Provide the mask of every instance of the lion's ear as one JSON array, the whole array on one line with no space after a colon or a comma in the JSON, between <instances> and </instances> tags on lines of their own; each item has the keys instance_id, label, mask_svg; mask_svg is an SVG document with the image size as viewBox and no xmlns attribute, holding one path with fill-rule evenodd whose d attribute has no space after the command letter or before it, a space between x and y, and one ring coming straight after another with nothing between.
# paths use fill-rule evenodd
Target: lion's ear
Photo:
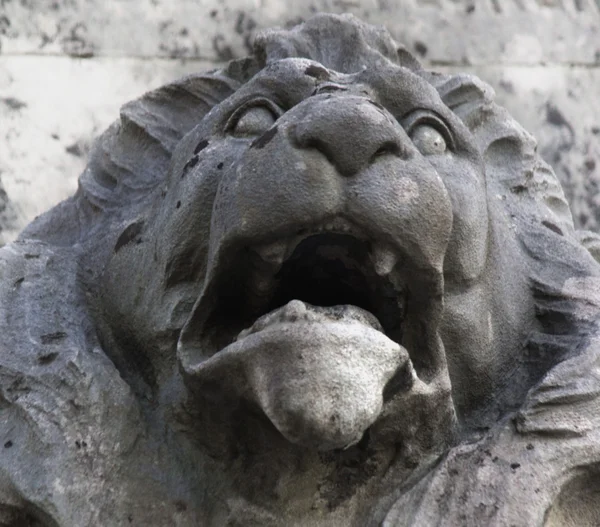
<instances>
[{"instance_id":1,"label":"lion's ear","mask_svg":"<svg viewBox=\"0 0 600 527\"><path fill-rule=\"evenodd\" d=\"M109 209L134 200L138 195L147 196L147 191L163 180L169 168L170 159L177 145L185 135L200 122L210 109L232 93L237 86L231 79L216 72L208 74L188 76L147 93L140 98L128 103L121 108L120 120L111 126L95 143L87 169L80 179L80 185L88 200L102 209Z\"/></svg>"},{"instance_id":2,"label":"lion's ear","mask_svg":"<svg viewBox=\"0 0 600 527\"><path fill-rule=\"evenodd\" d=\"M494 102L495 92L491 87L478 78L468 74L446 75L427 73L420 73L435 87L444 102L465 124L471 132L485 163L486 179L489 195L502 197L507 211L514 217L522 217L525 213L529 217L536 217L541 221L550 221L559 226L564 233L572 233L574 229L570 209L559 181L553 171L541 158L537 152L537 142L509 113L506 109Z\"/></svg>"},{"instance_id":3,"label":"lion's ear","mask_svg":"<svg viewBox=\"0 0 600 527\"><path fill-rule=\"evenodd\" d=\"M182 138L201 121L211 108L231 94L239 85L246 73L251 75L254 68L243 61L232 61L226 69L204 74L191 75L146 93L141 97L124 105L121 109L119 120L115 122L94 142L87 167L79 179L79 188L76 195L38 218L23 232L21 238L40 238L58 245L71 245L86 237L88 230L108 215L116 214L121 207L127 207L129 211L166 177L168 172L172 154ZM70 221L59 221L66 216Z\"/></svg>"}]
</instances>

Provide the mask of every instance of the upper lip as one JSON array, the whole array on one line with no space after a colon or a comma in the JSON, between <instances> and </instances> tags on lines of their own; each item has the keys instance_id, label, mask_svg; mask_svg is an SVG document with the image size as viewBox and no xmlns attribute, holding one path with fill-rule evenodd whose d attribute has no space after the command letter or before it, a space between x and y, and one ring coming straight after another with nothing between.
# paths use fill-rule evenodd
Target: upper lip
<instances>
[{"instance_id":1,"label":"upper lip","mask_svg":"<svg viewBox=\"0 0 600 527\"><path fill-rule=\"evenodd\" d=\"M402 324L405 317L409 293L402 268L403 257L399 250L370 236L358 225L342 217L338 216L311 226L305 226L283 236L246 242L230 249L223 265L208 277L203 291L180 337L179 348L185 347L188 358L183 362L196 363L209 358L226 347L237 338L240 332L252 326L258 318L294 299L317 305L353 304L370 312L377 318L387 336L402 345Z\"/></svg>"}]
</instances>

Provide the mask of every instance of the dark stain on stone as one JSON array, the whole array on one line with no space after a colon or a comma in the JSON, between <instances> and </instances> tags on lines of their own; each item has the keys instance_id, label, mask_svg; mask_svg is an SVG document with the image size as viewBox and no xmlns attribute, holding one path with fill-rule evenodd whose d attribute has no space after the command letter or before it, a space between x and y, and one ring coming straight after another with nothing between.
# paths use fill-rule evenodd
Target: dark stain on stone
<instances>
[{"instance_id":1,"label":"dark stain on stone","mask_svg":"<svg viewBox=\"0 0 600 527\"><path fill-rule=\"evenodd\" d=\"M263 134L255 140L254 140L250 146L250 148L262 149L270 142L277 133L278 128L276 125L270 129Z\"/></svg>"},{"instance_id":2,"label":"dark stain on stone","mask_svg":"<svg viewBox=\"0 0 600 527\"><path fill-rule=\"evenodd\" d=\"M562 146L561 144L553 162L558 162L559 158L555 158L561 153L558 151L568 151L572 148L575 141L575 130L559 109L558 107L551 103L546 103L546 118L547 122L555 126L565 128L569 134L569 138L564 140Z\"/></svg>"},{"instance_id":3,"label":"dark stain on stone","mask_svg":"<svg viewBox=\"0 0 600 527\"><path fill-rule=\"evenodd\" d=\"M516 193L514 194L519 194L526 191L527 189L528 188L524 185L520 184L513 186L510 188L511 192Z\"/></svg>"},{"instance_id":4,"label":"dark stain on stone","mask_svg":"<svg viewBox=\"0 0 600 527\"><path fill-rule=\"evenodd\" d=\"M217 56L218 61L227 62L234 59L234 54L231 47L226 43L225 36L221 34L217 34L212 41L212 46Z\"/></svg>"},{"instance_id":5,"label":"dark stain on stone","mask_svg":"<svg viewBox=\"0 0 600 527\"><path fill-rule=\"evenodd\" d=\"M9 440L4 443L4 448L8 448L7 449L12 447L13 446L13 442L10 440Z\"/></svg>"},{"instance_id":6,"label":"dark stain on stone","mask_svg":"<svg viewBox=\"0 0 600 527\"><path fill-rule=\"evenodd\" d=\"M556 233L562 236L563 234L562 230L556 225L546 220L542 221L542 223L544 226Z\"/></svg>"},{"instance_id":7,"label":"dark stain on stone","mask_svg":"<svg viewBox=\"0 0 600 527\"><path fill-rule=\"evenodd\" d=\"M217 169L220 170L223 168L224 164L222 162L217 165Z\"/></svg>"},{"instance_id":8,"label":"dark stain on stone","mask_svg":"<svg viewBox=\"0 0 600 527\"><path fill-rule=\"evenodd\" d=\"M10 19L7 16L4 15L0 16L0 35L6 35L8 29L11 25ZM4 3L1 4L4 5Z\"/></svg>"},{"instance_id":9,"label":"dark stain on stone","mask_svg":"<svg viewBox=\"0 0 600 527\"><path fill-rule=\"evenodd\" d=\"M4 103L9 109L17 111L28 106L27 105L26 103L14 97L2 97L1 99L0 97L0 102Z\"/></svg>"},{"instance_id":10,"label":"dark stain on stone","mask_svg":"<svg viewBox=\"0 0 600 527\"><path fill-rule=\"evenodd\" d=\"M238 15L234 29L237 34L243 37L244 46L249 54L252 54L253 50L252 41L252 34L257 25L256 21L245 13L241 11Z\"/></svg>"},{"instance_id":11,"label":"dark stain on stone","mask_svg":"<svg viewBox=\"0 0 600 527\"><path fill-rule=\"evenodd\" d=\"M595 160L590 158L585 161L585 166L587 170L591 172L592 171L594 170L596 166L596 162Z\"/></svg>"},{"instance_id":12,"label":"dark stain on stone","mask_svg":"<svg viewBox=\"0 0 600 527\"><path fill-rule=\"evenodd\" d=\"M510 465L511 469L515 470L519 468L520 466L521 468L521 464L519 463L513 463Z\"/></svg>"},{"instance_id":13,"label":"dark stain on stone","mask_svg":"<svg viewBox=\"0 0 600 527\"><path fill-rule=\"evenodd\" d=\"M558 108L558 107L551 103L546 103L546 119L550 124L561 127L566 127L569 131L572 138L574 137L575 133L573 128L569 122Z\"/></svg>"},{"instance_id":14,"label":"dark stain on stone","mask_svg":"<svg viewBox=\"0 0 600 527\"><path fill-rule=\"evenodd\" d=\"M22 277L18 279L14 282L13 286L14 285L15 287L21 285L25 278L23 277Z\"/></svg>"},{"instance_id":15,"label":"dark stain on stone","mask_svg":"<svg viewBox=\"0 0 600 527\"><path fill-rule=\"evenodd\" d=\"M177 201L176 207L178 210L181 206L181 201Z\"/></svg>"},{"instance_id":16,"label":"dark stain on stone","mask_svg":"<svg viewBox=\"0 0 600 527\"><path fill-rule=\"evenodd\" d=\"M187 506L186 503L181 500L177 500L176 502L175 500L175 507L177 512L184 512L187 510Z\"/></svg>"},{"instance_id":17,"label":"dark stain on stone","mask_svg":"<svg viewBox=\"0 0 600 527\"><path fill-rule=\"evenodd\" d=\"M42 344L46 345L50 344L54 344L61 341L67 337L67 333L60 331L56 332L45 334L41 336L41 340Z\"/></svg>"},{"instance_id":18,"label":"dark stain on stone","mask_svg":"<svg viewBox=\"0 0 600 527\"><path fill-rule=\"evenodd\" d=\"M123 232L119 237L116 244L114 250L115 255L121 248L130 243L140 235L143 229L144 225L144 221L139 221L129 225Z\"/></svg>"},{"instance_id":19,"label":"dark stain on stone","mask_svg":"<svg viewBox=\"0 0 600 527\"><path fill-rule=\"evenodd\" d=\"M428 51L427 47L424 43L420 41L416 41L414 45L415 49L415 50L421 57L425 57Z\"/></svg>"},{"instance_id":20,"label":"dark stain on stone","mask_svg":"<svg viewBox=\"0 0 600 527\"><path fill-rule=\"evenodd\" d=\"M190 159L186 164L183 169L182 178L185 177L185 176L190 169L197 165L199 161L199 157L196 155Z\"/></svg>"},{"instance_id":21,"label":"dark stain on stone","mask_svg":"<svg viewBox=\"0 0 600 527\"><path fill-rule=\"evenodd\" d=\"M319 80L330 80L330 75L327 69L324 68L317 65L312 64L306 68L304 73L309 76L315 78Z\"/></svg>"},{"instance_id":22,"label":"dark stain on stone","mask_svg":"<svg viewBox=\"0 0 600 527\"><path fill-rule=\"evenodd\" d=\"M241 12L238 15L235 26L234 30L238 35L242 35L244 32L244 25L245 13Z\"/></svg>"},{"instance_id":23,"label":"dark stain on stone","mask_svg":"<svg viewBox=\"0 0 600 527\"><path fill-rule=\"evenodd\" d=\"M219 12L215 9L214 9L210 11L210 17L212 18L216 18L216 17L218 13Z\"/></svg>"},{"instance_id":24,"label":"dark stain on stone","mask_svg":"<svg viewBox=\"0 0 600 527\"><path fill-rule=\"evenodd\" d=\"M547 121L551 124L558 126L570 126L568 122L562 113L554 104L548 103L546 106L546 115Z\"/></svg>"},{"instance_id":25,"label":"dark stain on stone","mask_svg":"<svg viewBox=\"0 0 600 527\"><path fill-rule=\"evenodd\" d=\"M42 365L47 365L52 363L58 356L58 352L51 352L39 356L38 358L38 362Z\"/></svg>"},{"instance_id":26,"label":"dark stain on stone","mask_svg":"<svg viewBox=\"0 0 600 527\"><path fill-rule=\"evenodd\" d=\"M77 22L71 29L68 36L64 38L61 42L64 53L70 56L80 58L90 58L94 56L94 49L92 44L87 40L88 32L86 24L83 22Z\"/></svg>"},{"instance_id":27,"label":"dark stain on stone","mask_svg":"<svg viewBox=\"0 0 600 527\"><path fill-rule=\"evenodd\" d=\"M208 146L209 142L208 140L204 139L198 143L194 150L194 154L197 154L202 150Z\"/></svg>"},{"instance_id":28,"label":"dark stain on stone","mask_svg":"<svg viewBox=\"0 0 600 527\"><path fill-rule=\"evenodd\" d=\"M81 157L85 154L79 143L75 143L65 148L66 152L77 157Z\"/></svg>"}]
</instances>

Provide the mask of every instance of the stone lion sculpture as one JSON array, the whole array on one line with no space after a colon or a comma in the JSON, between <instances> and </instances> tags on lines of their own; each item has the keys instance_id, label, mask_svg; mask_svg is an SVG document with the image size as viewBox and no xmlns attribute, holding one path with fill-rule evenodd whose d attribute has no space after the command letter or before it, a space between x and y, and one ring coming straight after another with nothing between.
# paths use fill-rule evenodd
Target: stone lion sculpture
<instances>
[{"instance_id":1,"label":"stone lion sculpture","mask_svg":"<svg viewBox=\"0 0 600 527\"><path fill-rule=\"evenodd\" d=\"M35 220L16 242L0 250L1 390L0 524L8 526L171 525L287 526L444 525L544 526L600 524L600 343L599 338L600 268L595 259L596 236L575 231L560 185L550 168L536 155L536 142L493 100L493 90L474 76L431 74L383 30L348 16L320 15L293 29L267 31L256 38L253 55L206 74L192 75L148 93L123 107L120 118L97 140L76 195Z\"/></svg>"}]
</instances>

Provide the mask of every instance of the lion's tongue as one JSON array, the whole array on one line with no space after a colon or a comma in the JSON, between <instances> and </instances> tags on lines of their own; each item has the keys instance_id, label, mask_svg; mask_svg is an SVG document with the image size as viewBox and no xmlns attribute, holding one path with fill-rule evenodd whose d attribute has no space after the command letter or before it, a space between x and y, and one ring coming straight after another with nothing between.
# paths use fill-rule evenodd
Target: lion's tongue
<instances>
[{"instance_id":1,"label":"lion's tongue","mask_svg":"<svg viewBox=\"0 0 600 527\"><path fill-rule=\"evenodd\" d=\"M208 359L198 364L193 372L194 386L202 393L217 389L223 384L230 398L234 390L254 401L287 440L301 446L322 451L345 447L359 441L366 429L374 423L382 411L384 389L391 378L402 378L405 391L411 388L415 376L407 350L386 336L377 320L371 313L353 305L341 305L329 307L312 306L298 300L293 301L261 317L248 329L241 332L235 341Z\"/></svg>"},{"instance_id":2,"label":"lion's tongue","mask_svg":"<svg viewBox=\"0 0 600 527\"><path fill-rule=\"evenodd\" d=\"M250 329L243 332L231 348L242 356L250 390L255 400L278 430L291 442L307 447L325 450L344 447L359 441L365 431L377 418L382 410L384 389L387 383L400 369L404 371L408 390L412 381L412 367L406 350L388 338L381 330L381 326L372 314L355 306L316 307L294 299L283 307L261 318Z\"/></svg>"},{"instance_id":3,"label":"lion's tongue","mask_svg":"<svg viewBox=\"0 0 600 527\"><path fill-rule=\"evenodd\" d=\"M357 322L368 326L378 331L383 332L381 325L376 317L368 311L354 305L338 305L325 307L312 305L298 300L292 300L285 305L270 312L257 319L251 327L244 330L239 334L236 340L241 340L249 335L263 330L269 326L276 324L297 322L316 323L321 322L323 323L344 320Z\"/></svg>"}]
</instances>

